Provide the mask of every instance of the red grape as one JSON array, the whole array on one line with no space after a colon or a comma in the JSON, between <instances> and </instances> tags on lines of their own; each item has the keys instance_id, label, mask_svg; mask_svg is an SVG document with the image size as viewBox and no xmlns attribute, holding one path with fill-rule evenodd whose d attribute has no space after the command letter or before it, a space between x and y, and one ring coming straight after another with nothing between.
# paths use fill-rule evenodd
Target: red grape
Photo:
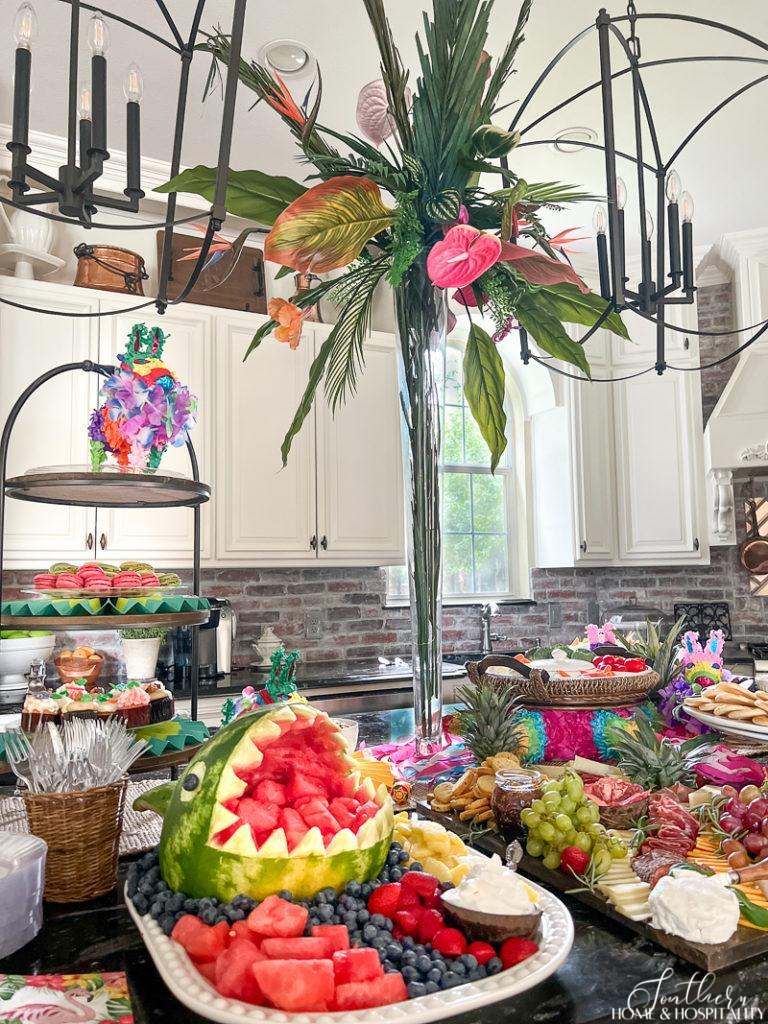
<instances>
[{"instance_id":1,"label":"red grape","mask_svg":"<svg viewBox=\"0 0 768 1024\"><path fill-rule=\"evenodd\" d=\"M738 797L738 792L734 786L726 785L722 787L721 792L723 796L729 798Z\"/></svg>"},{"instance_id":2,"label":"red grape","mask_svg":"<svg viewBox=\"0 0 768 1024\"><path fill-rule=\"evenodd\" d=\"M763 820L761 831L763 835L768 839L768 818Z\"/></svg>"},{"instance_id":3,"label":"red grape","mask_svg":"<svg viewBox=\"0 0 768 1024\"><path fill-rule=\"evenodd\" d=\"M747 807L736 798L731 798L725 806L726 812L738 818L742 818L747 811Z\"/></svg>"},{"instance_id":4,"label":"red grape","mask_svg":"<svg viewBox=\"0 0 768 1024\"><path fill-rule=\"evenodd\" d=\"M752 800L748 806L748 811L758 814L761 818L765 818L768 813L768 800L763 797Z\"/></svg>"},{"instance_id":5,"label":"red grape","mask_svg":"<svg viewBox=\"0 0 768 1024\"><path fill-rule=\"evenodd\" d=\"M720 827L726 832L730 833L734 833L738 831L742 828L742 822L736 817L730 814L725 814L720 817L719 822Z\"/></svg>"},{"instance_id":6,"label":"red grape","mask_svg":"<svg viewBox=\"0 0 768 1024\"><path fill-rule=\"evenodd\" d=\"M748 853L754 856L759 854L765 844L765 837L759 833L751 832L744 837L743 844Z\"/></svg>"},{"instance_id":7,"label":"red grape","mask_svg":"<svg viewBox=\"0 0 768 1024\"><path fill-rule=\"evenodd\" d=\"M758 855L758 859L761 860L768 858L768 842L765 842L760 850Z\"/></svg>"},{"instance_id":8,"label":"red grape","mask_svg":"<svg viewBox=\"0 0 768 1024\"><path fill-rule=\"evenodd\" d=\"M742 825L752 832L760 832L762 827L763 820L761 816L749 810L748 810L742 820Z\"/></svg>"}]
</instances>

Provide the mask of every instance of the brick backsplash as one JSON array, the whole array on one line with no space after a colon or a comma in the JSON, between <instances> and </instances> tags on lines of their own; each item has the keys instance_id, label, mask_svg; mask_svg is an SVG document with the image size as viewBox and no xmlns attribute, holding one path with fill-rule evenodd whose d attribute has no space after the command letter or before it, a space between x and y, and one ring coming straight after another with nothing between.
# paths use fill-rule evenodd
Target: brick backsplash
<instances>
[{"instance_id":1,"label":"brick backsplash","mask_svg":"<svg viewBox=\"0 0 768 1024\"><path fill-rule=\"evenodd\" d=\"M410 654L410 610L386 605L386 570L374 568L259 569L232 568L203 570L203 594L230 599L240 620L234 655L235 664L246 665L252 658L251 644L263 625L271 625L288 646L300 648L307 663ZM660 608L671 621L675 601L728 601L735 638L768 635L768 601L750 596L748 576L739 564L737 547L713 548L709 566L533 569L531 579L532 604L503 606L493 628L516 645L520 640L539 636L543 641L569 639L585 628L589 606L597 604L602 610L631 599ZM479 606L448 606L443 609L443 635L445 652L475 651L480 645ZM727 329L733 322L730 285L718 285L698 292L701 329ZM708 416L733 367L703 373L703 403ZM701 339L702 363L729 347L729 339ZM316 640L305 637L305 617L309 614L320 615L322 636ZM98 635L98 646L120 656L109 634ZM549 626L551 605L558 605L563 625L551 630ZM28 580L29 574L7 574L9 586ZM499 641L495 648L502 652L507 645ZM73 642L62 635L61 644Z\"/></svg>"}]
</instances>

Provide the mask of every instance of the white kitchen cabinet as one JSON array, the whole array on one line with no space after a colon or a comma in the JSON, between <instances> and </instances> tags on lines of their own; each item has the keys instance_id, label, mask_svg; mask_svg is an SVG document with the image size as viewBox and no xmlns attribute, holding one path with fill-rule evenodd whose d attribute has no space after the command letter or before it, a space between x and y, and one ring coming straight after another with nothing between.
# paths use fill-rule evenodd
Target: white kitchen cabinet
<instances>
[{"instance_id":1,"label":"white kitchen cabinet","mask_svg":"<svg viewBox=\"0 0 768 1024\"><path fill-rule=\"evenodd\" d=\"M397 355L393 336L374 332L365 343L365 368L359 373L356 392L333 412L322 394L317 397L317 478L319 559L325 561L348 558L358 564L382 565L402 562L404 541L402 450L399 419ZM315 327L315 345L319 346L331 329Z\"/></svg>"},{"instance_id":2,"label":"white kitchen cabinet","mask_svg":"<svg viewBox=\"0 0 768 1024\"><path fill-rule=\"evenodd\" d=\"M198 398L198 422L191 435L199 465L200 479L211 486L214 413L213 359L212 342L213 318L210 310L193 304L172 305L161 318L153 308L103 317L100 324L99 361L112 366L124 350L126 339L135 323L146 322L148 326L159 325L169 337L163 355L168 365ZM192 566L193 550L193 510L189 508L121 509L102 509L98 516L97 543L99 557L112 562L135 558L144 559L161 568ZM162 458L160 469L189 477L191 473L190 456L186 445L167 449ZM216 499L215 491L210 500L201 507L201 558L207 562L213 555L212 504ZM101 309L119 309L135 304L135 297L115 297L102 301Z\"/></svg>"},{"instance_id":3,"label":"white kitchen cabinet","mask_svg":"<svg viewBox=\"0 0 768 1024\"><path fill-rule=\"evenodd\" d=\"M574 496L574 563L581 564L612 562L617 554L615 521L616 483L613 473L613 385L571 382L572 468L572 492Z\"/></svg>"},{"instance_id":4,"label":"white kitchen cabinet","mask_svg":"<svg viewBox=\"0 0 768 1024\"><path fill-rule=\"evenodd\" d=\"M312 362L314 335L306 328L299 348L293 352L288 345L268 339L243 363L243 358L253 334L265 318L225 314L217 317L215 342L216 360L216 464L214 485L221 498L217 503L216 562L241 565L315 563L317 542L314 417L311 412L293 443L286 468L282 466L280 447L304 392Z\"/></svg>"},{"instance_id":5,"label":"white kitchen cabinet","mask_svg":"<svg viewBox=\"0 0 768 1024\"><path fill-rule=\"evenodd\" d=\"M8 477L42 466L87 464L88 458L87 422L95 398L96 374L78 371L65 373L47 381L22 409L11 436L7 469ZM0 305L0 420L3 424L22 391L37 377L59 365L97 358L98 318L49 315L22 310L4 303ZM6 568L43 568L60 559L84 560L93 556L94 512L86 508L39 504L7 498L5 506L4 563ZM84 314L98 310L98 294L91 291L0 278L0 298L43 308L52 305L68 314Z\"/></svg>"}]
</instances>

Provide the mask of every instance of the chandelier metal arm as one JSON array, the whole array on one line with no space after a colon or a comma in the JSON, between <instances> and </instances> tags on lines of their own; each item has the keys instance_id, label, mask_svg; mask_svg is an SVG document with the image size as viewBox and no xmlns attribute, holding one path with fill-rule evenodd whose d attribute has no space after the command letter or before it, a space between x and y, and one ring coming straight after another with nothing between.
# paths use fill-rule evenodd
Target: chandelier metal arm
<instances>
[{"instance_id":1,"label":"chandelier metal arm","mask_svg":"<svg viewBox=\"0 0 768 1024\"><path fill-rule=\"evenodd\" d=\"M725 31L768 52L768 42L727 24L696 16L672 13L658 13L651 12L643 14L638 13L634 15L636 21L647 20L670 20L686 22ZM630 21L629 15L619 15L611 18L614 23Z\"/></svg>"},{"instance_id":2,"label":"chandelier metal arm","mask_svg":"<svg viewBox=\"0 0 768 1024\"><path fill-rule=\"evenodd\" d=\"M131 20L106 9L102 6L82 2L78 4L80 8L94 13L98 12L112 20L120 23L134 30L179 54L183 48L183 44L178 46L154 32ZM78 0L58 0L61 2L70 5ZM161 0L154 0L158 5ZM174 36L178 35L176 30Z\"/></svg>"},{"instance_id":3,"label":"chandelier metal arm","mask_svg":"<svg viewBox=\"0 0 768 1024\"><path fill-rule=\"evenodd\" d=\"M180 51L184 46L184 41L177 27L173 18L168 10L164 0L156 0L157 6L164 18L175 40Z\"/></svg>"},{"instance_id":4,"label":"chandelier metal arm","mask_svg":"<svg viewBox=\"0 0 768 1024\"><path fill-rule=\"evenodd\" d=\"M514 149L520 149L525 147L543 145L552 145L562 140L552 139L531 140L520 142ZM578 144L581 147L605 152L606 147L598 143L594 143L584 142L580 140ZM622 151L614 149L615 155L636 164L639 162L636 157ZM657 169L654 165L644 162L642 166L652 173L656 173Z\"/></svg>"}]
</instances>

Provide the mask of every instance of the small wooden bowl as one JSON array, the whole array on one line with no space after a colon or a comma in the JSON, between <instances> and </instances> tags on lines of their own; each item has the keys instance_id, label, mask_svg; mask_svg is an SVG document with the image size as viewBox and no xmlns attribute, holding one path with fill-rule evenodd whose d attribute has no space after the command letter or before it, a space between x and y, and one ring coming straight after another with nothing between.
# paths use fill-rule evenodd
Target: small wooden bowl
<instances>
[{"instance_id":1,"label":"small wooden bowl","mask_svg":"<svg viewBox=\"0 0 768 1024\"><path fill-rule=\"evenodd\" d=\"M94 686L103 667L104 661L103 656L96 660L80 657L74 657L62 658L58 657L54 659L55 666L62 683L73 683L81 679L85 680L84 684L88 690Z\"/></svg>"},{"instance_id":2,"label":"small wooden bowl","mask_svg":"<svg viewBox=\"0 0 768 1024\"><path fill-rule=\"evenodd\" d=\"M445 918L451 924L460 929L471 942L482 941L494 944L502 943L513 937L531 937L537 929L543 913L539 909L529 914L493 914L471 910L451 904L443 898L442 903Z\"/></svg>"}]
</instances>

